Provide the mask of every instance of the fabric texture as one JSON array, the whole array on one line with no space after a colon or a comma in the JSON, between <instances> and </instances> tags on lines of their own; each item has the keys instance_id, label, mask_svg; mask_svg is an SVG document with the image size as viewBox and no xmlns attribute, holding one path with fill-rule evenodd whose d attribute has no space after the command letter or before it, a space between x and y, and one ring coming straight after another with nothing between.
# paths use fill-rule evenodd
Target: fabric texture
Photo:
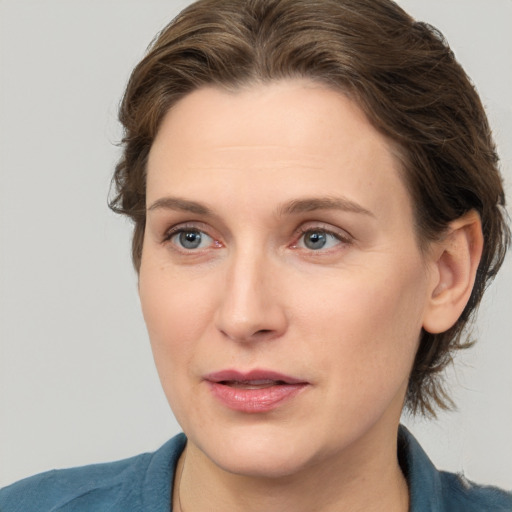
<instances>
[{"instance_id":1,"label":"fabric texture","mask_svg":"<svg viewBox=\"0 0 512 512\"><path fill-rule=\"evenodd\" d=\"M184 434L179 434L162 446L158 451L111 463L91 465L78 468L51 471L22 480L0 490L0 512L170 512L172 484L177 461L185 446L186 440ZM512 512L512 494L490 486L478 486L455 474L438 471L418 443L403 425L399 432L399 460L408 481L411 499L410 512Z\"/></svg>"}]
</instances>

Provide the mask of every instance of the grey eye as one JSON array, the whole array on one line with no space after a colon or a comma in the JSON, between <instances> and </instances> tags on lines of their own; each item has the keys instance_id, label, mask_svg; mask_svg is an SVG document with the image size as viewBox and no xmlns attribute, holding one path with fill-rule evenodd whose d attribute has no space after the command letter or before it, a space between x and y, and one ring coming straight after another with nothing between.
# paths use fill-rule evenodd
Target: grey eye
<instances>
[{"instance_id":1,"label":"grey eye","mask_svg":"<svg viewBox=\"0 0 512 512\"><path fill-rule=\"evenodd\" d=\"M349 242L337 234L321 228L304 230L296 247L313 251L318 251L331 249L341 244L347 244Z\"/></svg>"},{"instance_id":2,"label":"grey eye","mask_svg":"<svg viewBox=\"0 0 512 512\"><path fill-rule=\"evenodd\" d=\"M213 244L213 240L210 236L203 232L195 229L184 229L173 234L170 240L173 244L183 249L188 250L203 249Z\"/></svg>"},{"instance_id":3,"label":"grey eye","mask_svg":"<svg viewBox=\"0 0 512 512\"><path fill-rule=\"evenodd\" d=\"M184 248L189 249L196 249L201 245L202 237L201 233L197 231L187 231L179 233L179 242Z\"/></svg>"},{"instance_id":4,"label":"grey eye","mask_svg":"<svg viewBox=\"0 0 512 512\"><path fill-rule=\"evenodd\" d=\"M320 231L310 231L304 234L304 244L308 249L315 250L322 249L326 245L327 241L327 233Z\"/></svg>"}]
</instances>

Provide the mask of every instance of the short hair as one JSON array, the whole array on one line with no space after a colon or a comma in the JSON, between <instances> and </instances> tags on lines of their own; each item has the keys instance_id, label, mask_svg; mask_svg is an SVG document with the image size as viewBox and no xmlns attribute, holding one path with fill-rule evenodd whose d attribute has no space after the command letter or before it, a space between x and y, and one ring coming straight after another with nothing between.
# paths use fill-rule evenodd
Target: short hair
<instances>
[{"instance_id":1,"label":"short hair","mask_svg":"<svg viewBox=\"0 0 512 512\"><path fill-rule=\"evenodd\" d=\"M164 116L181 98L203 86L214 86L231 89L290 78L306 78L341 92L356 102L376 129L390 140L400 162L404 181L412 199L417 238L421 249L441 236L450 222L475 209L480 215L484 239L483 253L470 299L458 321L445 333L433 334L423 330L408 386L404 405L411 413L435 416L437 408L448 409L454 406L443 382L442 371L452 360L455 351L469 346L467 327L487 285L497 272L504 258L511 237L504 211L505 200L495 147L486 115L478 94L440 32L428 24L416 21L390 0L200 0L186 8L158 34L142 60L132 72L120 107L119 118L124 128L123 151L112 178L115 194L110 203L112 210L129 216L134 222L132 257L137 272L140 266L145 225L146 167L149 152Z\"/></svg>"}]
</instances>

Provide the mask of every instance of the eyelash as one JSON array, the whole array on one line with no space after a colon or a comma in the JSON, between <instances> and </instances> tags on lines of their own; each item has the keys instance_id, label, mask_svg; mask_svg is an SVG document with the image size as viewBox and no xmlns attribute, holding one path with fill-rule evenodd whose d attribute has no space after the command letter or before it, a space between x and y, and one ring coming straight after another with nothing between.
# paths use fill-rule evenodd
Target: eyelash
<instances>
[{"instance_id":1,"label":"eyelash","mask_svg":"<svg viewBox=\"0 0 512 512\"><path fill-rule=\"evenodd\" d=\"M299 241L306 235L310 233L321 233L328 236L332 237L342 244L348 245L352 243L353 239L349 234L343 235L340 233L322 226L301 226L296 242L292 246L293 248L297 248ZM323 251L317 251L310 249L311 253L318 252L328 252L329 248Z\"/></svg>"},{"instance_id":2,"label":"eyelash","mask_svg":"<svg viewBox=\"0 0 512 512\"><path fill-rule=\"evenodd\" d=\"M169 229L165 232L162 240L162 244L166 244L171 243L172 238L182 233L193 233L191 232L199 233L205 235L213 240L213 244L216 249L222 247L222 244L212 236L208 234L206 230L201 228L196 225L179 225ZM177 250L186 253L199 253L201 250L197 250L187 249L182 247L178 247L177 244L173 244Z\"/></svg>"}]
</instances>

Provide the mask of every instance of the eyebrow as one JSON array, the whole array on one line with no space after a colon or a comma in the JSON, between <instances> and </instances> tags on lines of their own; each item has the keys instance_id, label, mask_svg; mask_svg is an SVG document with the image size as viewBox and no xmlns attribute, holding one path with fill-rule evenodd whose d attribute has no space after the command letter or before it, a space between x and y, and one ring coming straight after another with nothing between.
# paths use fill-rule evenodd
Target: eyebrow
<instances>
[{"instance_id":1,"label":"eyebrow","mask_svg":"<svg viewBox=\"0 0 512 512\"><path fill-rule=\"evenodd\" d=\"M293 200L285 204L277 210L280 215L304 213L319 210L338 210L362 214L374 217L373 213L362 206L346 198L338 197L320 197L318 198L308 198Z\"/></svg>"},{"instance_id":2,"label":"eyebrow","mask_svg":"<svg viewBox=\"0 0 512 512\"><path fill-rule=\"evenodd\" d=\"M152 203L147 209L149 211L160 209L166 209L189 212L200 215L212 215L213 213L210 209L200 203L175 197L163 197Z\"/></svg>"},{"instance_id":3,"label":"eyebrow","mask_svg":"<svg viewBox=\"0 0 512 512\"><path fill-rule=\"evenodd\" d=\"M318 198L310 198L296 199L288 202L278 208L277 212L279 216L297 214L310 212L318 210L338 210L362 214L374 217L373 213L360 205L346 198L336 197L320 197ZM188 212L200 215L210 216L214 214L211 209L198 202L175 197L161 197L154 202L146 209L150 211L165 209Z\"/></svg>"}]
</instances>

